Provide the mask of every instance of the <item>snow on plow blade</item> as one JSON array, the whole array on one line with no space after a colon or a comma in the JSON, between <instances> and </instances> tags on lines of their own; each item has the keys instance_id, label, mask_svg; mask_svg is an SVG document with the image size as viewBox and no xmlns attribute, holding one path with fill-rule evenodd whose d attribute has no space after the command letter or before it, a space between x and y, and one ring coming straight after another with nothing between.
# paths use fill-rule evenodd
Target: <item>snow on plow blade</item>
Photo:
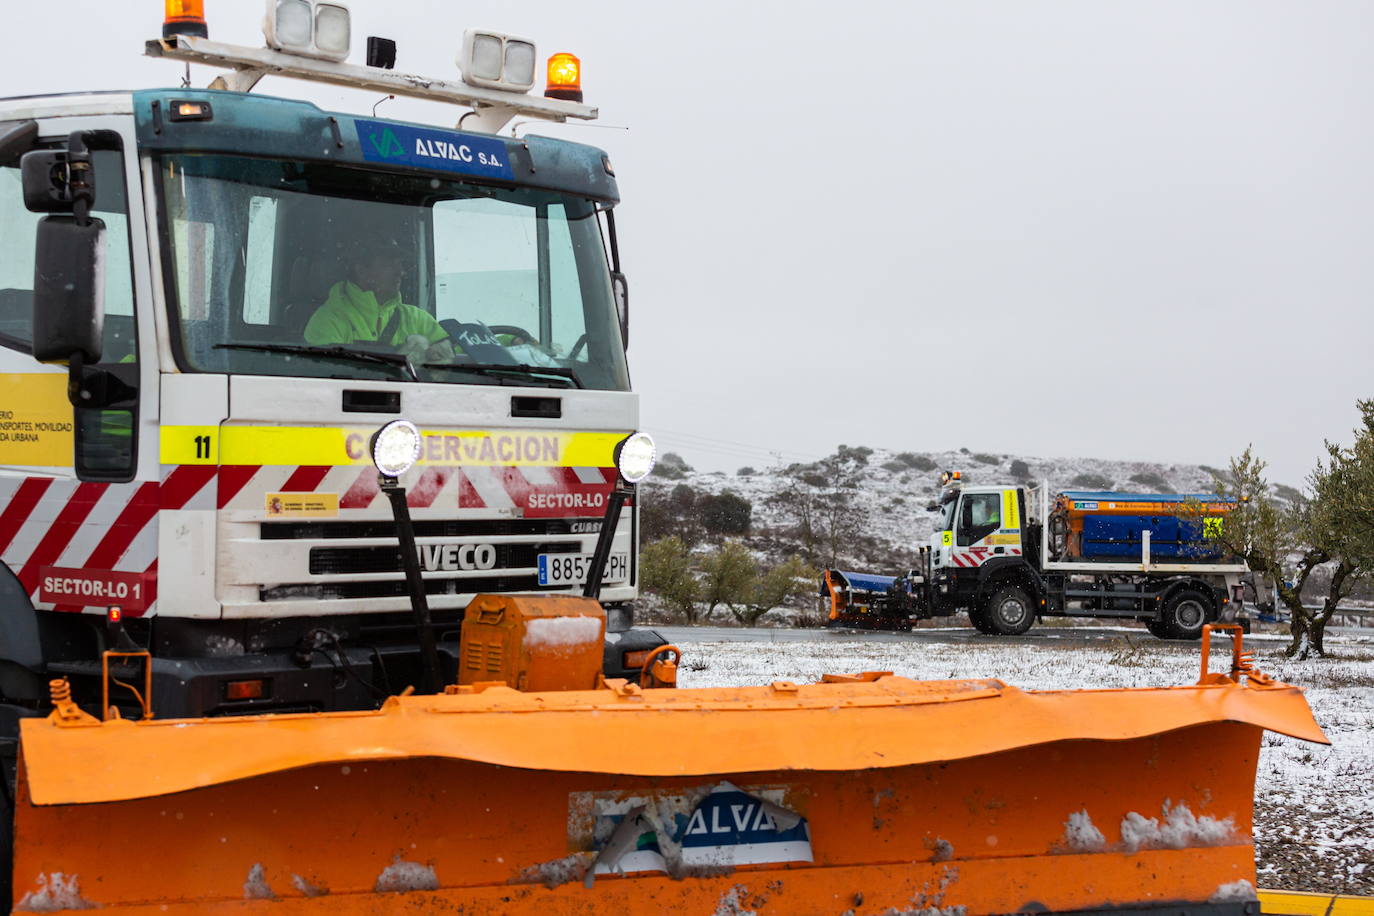
<instances>
[{"instance_id":1,"label":"snow on plow blade","mask_svg":"<svg viewBox=\"0 0 1374 916\"><path fill-rule=\"evenodd\" d=\"M881 914L935 910L952 915L1160 907L1221 914L1256 913L1251 835L1254 774L1263 729L1325 743L1299 689L1258 677L1243 685L1218 674L1185 688L1027 693L994 680L927 682L860 674L813 685L643 691L615 680L600 690L524 693L507 688L457 688L447 695L395 697L376 712L140 723L25 720L16 810L15 897L20 911L92 905L116 912L583 914L620 912Z\"/></svg>"}]
</instances>

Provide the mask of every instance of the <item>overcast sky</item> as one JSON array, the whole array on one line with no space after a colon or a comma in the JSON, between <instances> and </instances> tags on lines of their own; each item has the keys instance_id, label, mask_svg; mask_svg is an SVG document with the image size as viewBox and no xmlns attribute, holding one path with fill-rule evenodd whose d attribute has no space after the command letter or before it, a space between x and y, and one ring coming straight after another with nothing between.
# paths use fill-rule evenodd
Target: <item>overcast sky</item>
<instances>
[{"instance_id":1,"label":"overcast sky","mask_svg":"<svg viewBox=\"0 0 1374 916\"><path fill-rule=\"evenodd\" d=\"M399 69L451 77L462 29L479 25L535 39L542 55L568 49L584 59L584 90L611 129L549 126L538 131L600 145L612 154L624 200L618 218L633 304L631 364L646 429L698 467L728 469L824 456L840 443L908 450L948 449L1221 464L1252 441L1280 481L1299 484L1328 438L1349 441L1357 398L1374 396L1374 118L1374 2L1043 2L696 2L692 4L353 0L355 63L369 33L396 39ZM180 66L140 57L142 41L159 33L159 0L81 0L60 4L8 4L4 94L174 85ZM254 0L206 0L212 38L258 45L262 5ZM346 111L370 110L374 95L267 80L258 91L301 95ZM435 105L393 100L378 114L451 124L455 114ZM213 72L197 68L192 82L205 86Z\"/></svg>"}]
</instances>

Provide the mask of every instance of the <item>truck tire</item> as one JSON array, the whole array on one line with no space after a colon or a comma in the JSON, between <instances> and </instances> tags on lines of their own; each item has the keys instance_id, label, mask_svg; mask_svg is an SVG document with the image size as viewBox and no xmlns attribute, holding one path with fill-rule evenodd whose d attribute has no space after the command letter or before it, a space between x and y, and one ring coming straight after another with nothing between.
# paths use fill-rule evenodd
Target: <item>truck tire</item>
<instances>
[{"instance_id":1,"label":"truck tire","mask_svg":"<svg viewBox=\"0 0 1374 916\"><path fill-rule=\"evenodd\" d=\"M1169 638L1179 640L1194 640L1200 638L1204 625L1210 621L1210 600L1200 591L1185 588L1176 592L1164 603L1162 626Z\"/></svg>"},{"instance_id":2,"label":"truck tire","mask_svg":"<svg viewBox=\"0 0 1374 916\"><path fill-rule=\"evenodd\" d=\"M1163 621L1150 620L1145 622L1146 628L1151 634L1160 639L1169 639L1171 631Z\"/></svg>"},{"instance_id":3,"label":"truck tire","mask_svg":"<svg viewBox=\"0 0 1374 916\"><path fill-rule=\"evenodd\" d=\"M976 605L969 608L968 613L969 619L973 627L980 633L987 635L993 635L997 632L991 626L987 619L986 610L982 607Z\"/></svg>"},{"instance_id":4,"label":"truck tire","mask_svg":"<svg viewBox=\"0 0 1374 916\"><path fill-rule=\"evenodd\" d=\"M1022 588L1012 585L1006 585L996 590L984 607L983 616L992 633L999 635L1020 635L1028 631L1035 622L1035 608L1030 597Z\"/></svg>"}]
</instances>

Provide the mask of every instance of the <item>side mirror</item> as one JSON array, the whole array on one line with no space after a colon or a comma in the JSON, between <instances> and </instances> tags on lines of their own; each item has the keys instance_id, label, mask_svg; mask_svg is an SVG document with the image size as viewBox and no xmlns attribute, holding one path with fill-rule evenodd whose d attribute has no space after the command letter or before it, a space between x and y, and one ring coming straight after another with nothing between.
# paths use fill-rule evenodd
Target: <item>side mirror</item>
<instances>
[{"instance_id":1,"label":"side mirror","mask_svg":"<svg viewBox=\"0 0 1374 916\"><path fill-rule=\"evenodd\" d=\"M82 225L74 216L46 216L37 225L33 307L33 355L38 361L64 363L76 357L87 365L100 360L103 335L104 252L104 222L95 218L87 218Z\"/></svg>"},{"instance_id":2,"label":"side mirror","mask_svg":"<svg viewBox=\"0 0 1374 916\"><path fill-rule=\"evenodd\" d=\"M611 275L613 294L621 331L622 343L628 350L629 324L629 303L628 284L626 276L621 271L613 271Z\"/></svg>"}]
</instances>

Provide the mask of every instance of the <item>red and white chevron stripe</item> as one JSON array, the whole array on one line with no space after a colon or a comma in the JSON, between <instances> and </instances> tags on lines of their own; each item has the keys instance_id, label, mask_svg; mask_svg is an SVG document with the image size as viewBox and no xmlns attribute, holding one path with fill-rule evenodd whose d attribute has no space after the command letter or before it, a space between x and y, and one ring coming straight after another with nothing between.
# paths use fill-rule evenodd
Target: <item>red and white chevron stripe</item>
<instances>
[{"instance_id":1,"label":"red and white chevron stripe","mask_svg":"<svg viewBox=\"0 0 1374 916\"><path fill-rule=\"evenodd\" d=\"M0 477L0 558L15 574L36 605L64 611L81 611L81 606L45 604L39 601L40 576L49 568L128 573L143 576L148 588L144 600L150 608L156 597L157 517L163 509L214 508L215 468L206 466L176 466L165 468L160 482L113 484L38 477ZM130 616L137 616L143 608L130 608Z\"/></svg>"},{"instance_id":2,"label":"red and white chevron stripe","mask_svg":"<svg viewBox=\"0 0 1374 916\"><path fill-rule=\"evenodd\" d=\"M83 606L41 601L40 581L47 569L142 576L146 608L129 606L129 617L152 612L156 599L159 513L164 510L247 510L264 514L266 494L277 492L339 493L340 515L367 510L374 514L386 511L374 468L351 466L237 466L179 465L163 467L160 482L100 483L42 477L0 477L0 559L12 570L37 606L79 613ZM503 509L528 518L594 517L602 515L617 475L613 468L507 467L429 467L414 470L406 480L409 506L423 514L428 510L439 516L459 510Z\"/></svg>"},{"instance_id":3,"label":"red and white chevron stripe","mask_svg":"<svg viewBox=\"0 0 1374 916\"><path fill-rule=\"evenodd\" d=\"M551 518L601 516L616 478L615 468L527 467L430 467L417 469L405 478L408 506L416 510L495 509L517 510L526 518ZM232 487L222 480L220 491L220 509L262 512L265 494L277 492L339 493L340 512L385 508L385 500L379 500L378 472L369 467L254 466L221 468L221 477L233 477Z\"/></svg>"},{"instance_id":4,"label":"red and white chevron stripe","mask_svg":"<svg viewBox=\"0 0 1374 916\"><path fill-rule=\"evenodd\" d=\"M971 547L961 551L953 551L949 559L953 565L962 568L976 568L982 565L995 555L1018 556L1022 555L1022 547L1006 547L1003 554L994 554L991 547L980 546L978 547Z\"/></svg>"}]
</instances>

